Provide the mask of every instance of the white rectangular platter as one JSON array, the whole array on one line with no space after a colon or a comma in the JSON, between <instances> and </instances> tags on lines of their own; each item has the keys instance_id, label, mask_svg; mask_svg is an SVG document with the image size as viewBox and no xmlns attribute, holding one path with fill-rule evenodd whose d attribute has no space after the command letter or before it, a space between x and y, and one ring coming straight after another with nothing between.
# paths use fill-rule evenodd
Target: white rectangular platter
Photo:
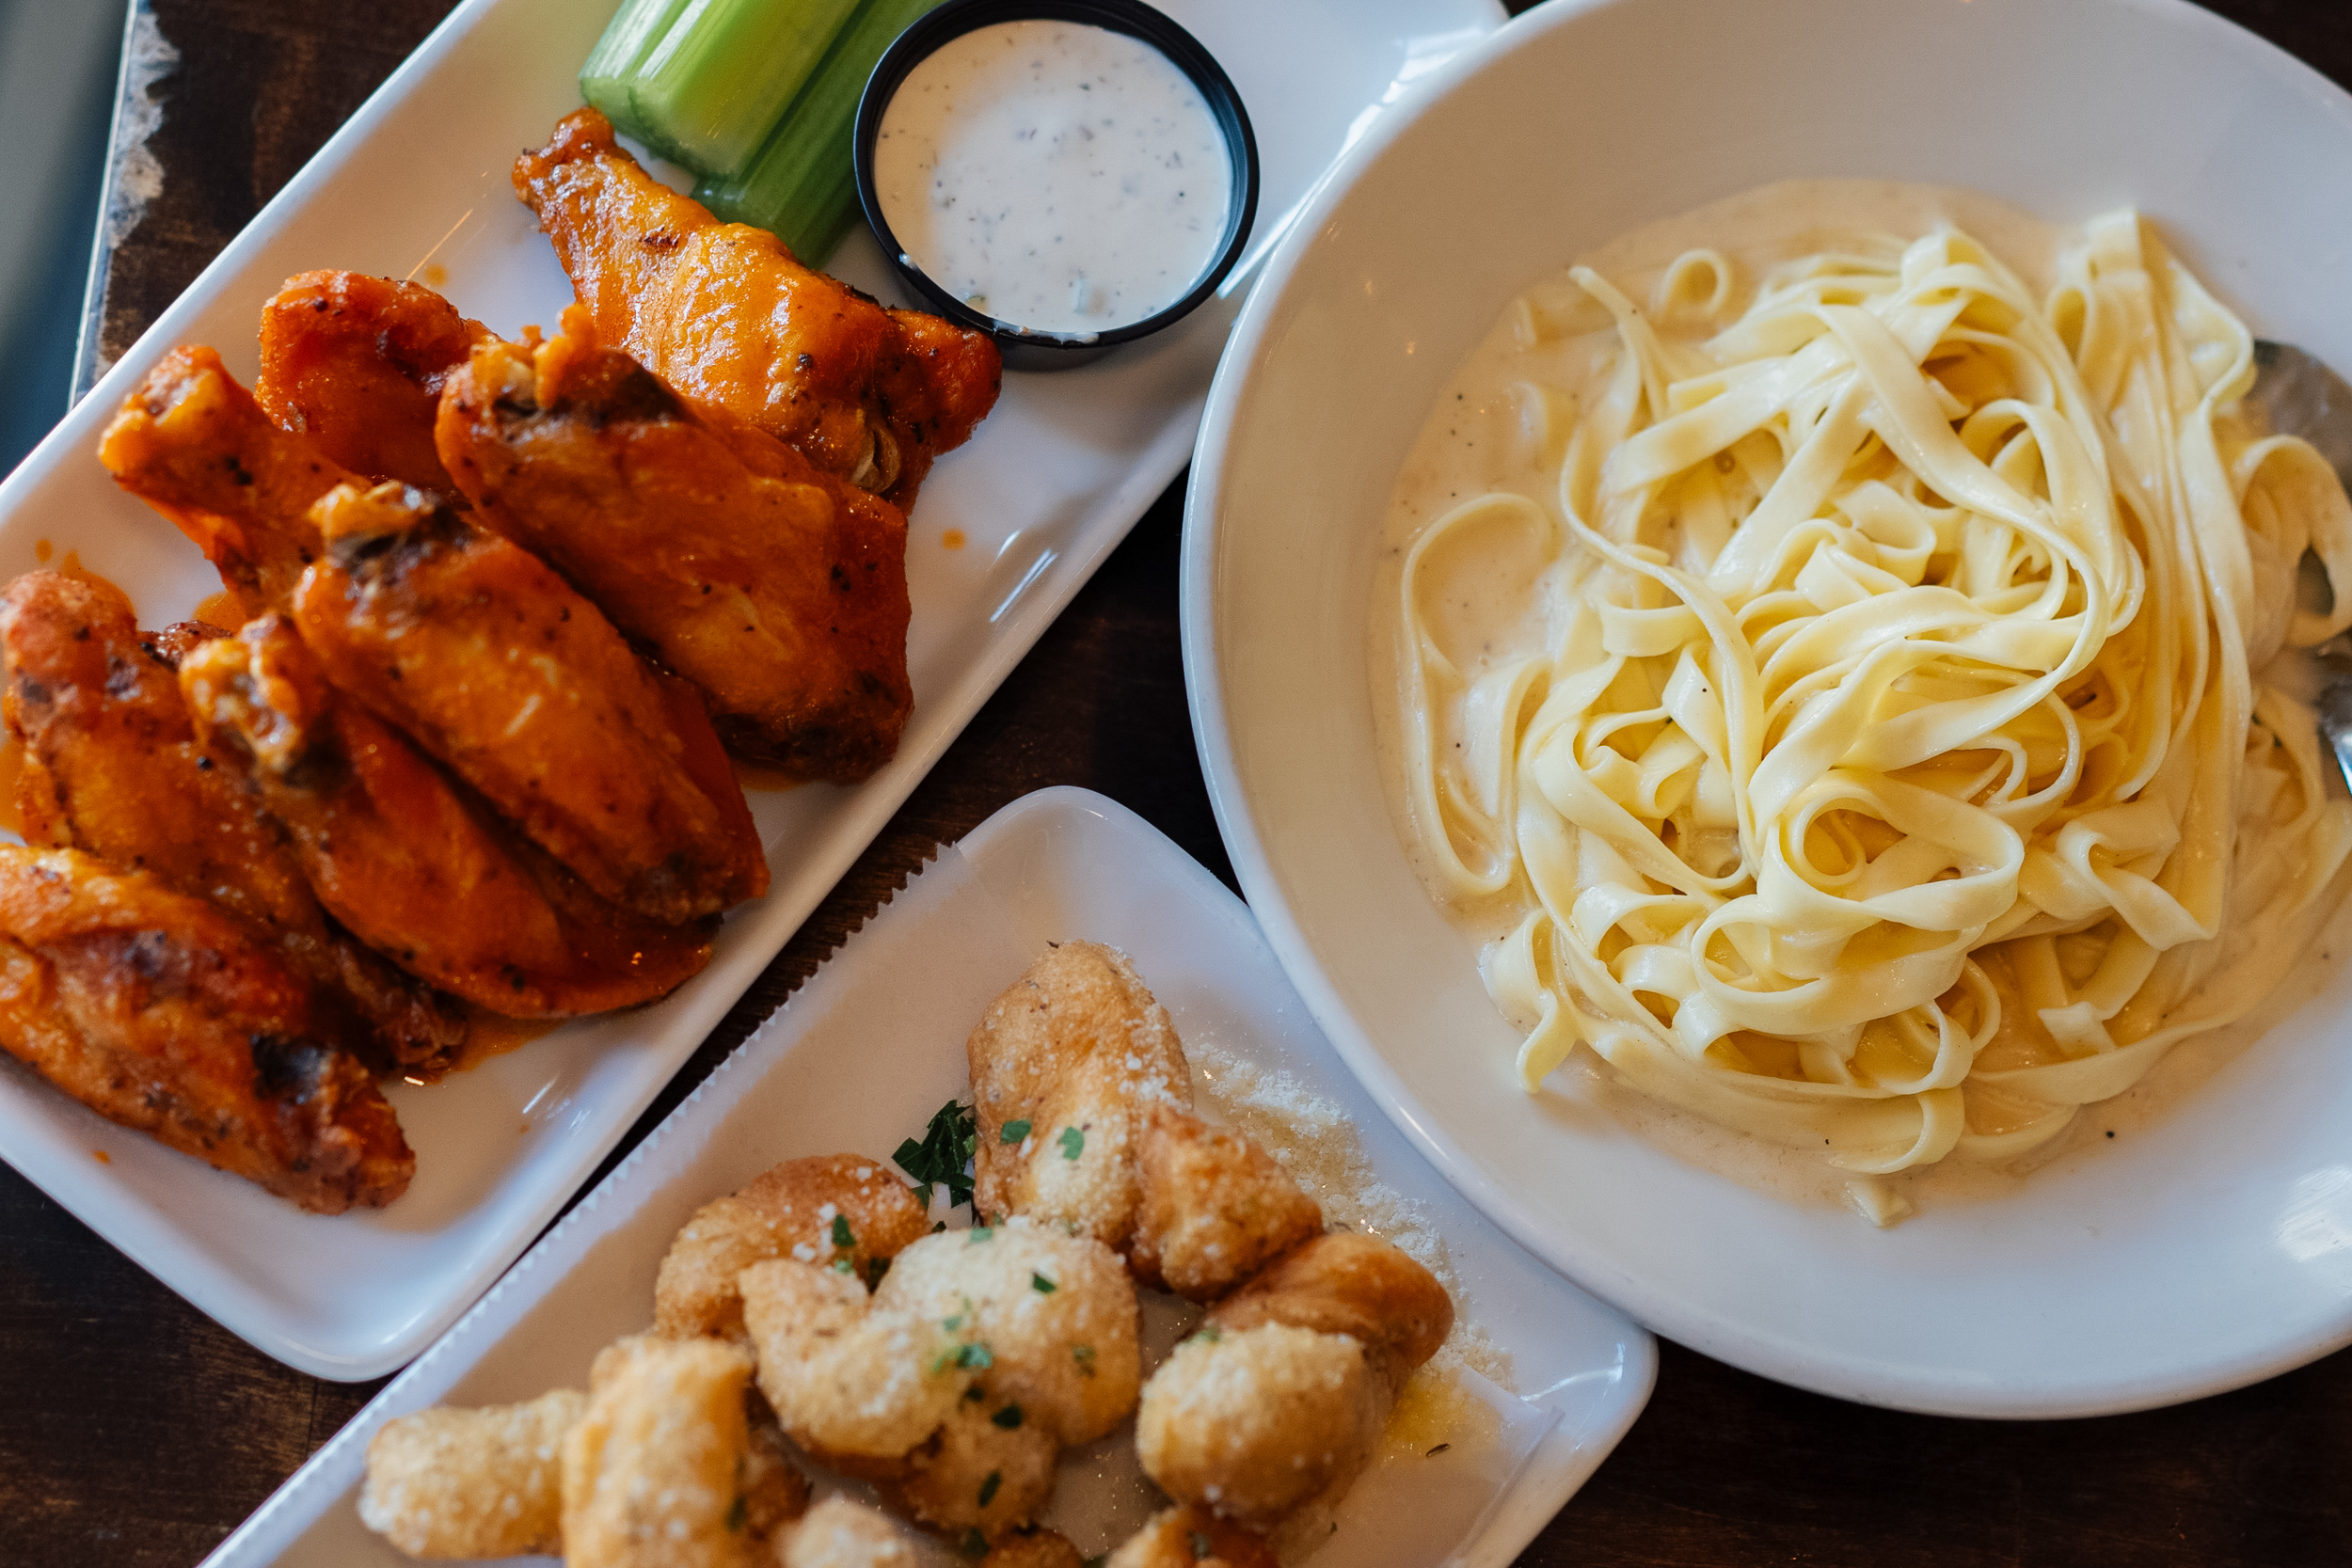
<instances>
[{"instance_id":1,"label":"white rectangular platter","mask_svg":"<svg viewBox=\"0 0 2352 1568\"><path fill-rule=\"evenodd\" d=\"M1091 792L1054 788L1009 805L915 879L436 1345L382 1392L208 1560L207 1568L349 1568L410 1560L360 1527L354 1505L368 1440L388 1418L437 1403L482 1404L530 1398L553 1386L580 1386L597 1348L650 1323L652 1279L673 1235L695 1209L782 1159L807 1153L893 1149L949 1097L969 1094L962 1039L986 1005L1051 941L1083 936L1126 949L1189 1048L1289 1075L1352 1122L1375 1177L1415 1207L1444 1243L1462 1314L1502 1352L1538 1436L1530 1449L1416 1508L1400 1507L1429 1484L1407 1462L1369 1470L1341 1517L1382 1519L1317 1558L1352 1568L1497 1568L1511 1561L1614 1446L1646 1402L1656 1366L1649 1335L1544 1268L1456 1196L1377 1110L1318 1032L1242 903L1140 817ZM1445 1513L1437 1540L1388 1520ZM1089 1555L1111 1543L1076 1539Z\"/></svg>"},{"instance_id":2,"label":"white rectangular platter","mask_svg":"<svg viewBox=\"0 0 2352 1568\"><path fill-rule=\"evenodd\" d=\"M773 874L771 894L731 915L709 970L656 1007L575 1023L434 1087L391 1090L419 1163L411 1191L387 1211L313 1217L103 1121L0 1057L0 1156L185 1298L270 1355L319 1376L358 1381L395 1369L447 1326L543 1228L843 873L978 707L1189 457L1203 397L1235 305L1216 299L1160 340L1073 372L1007 376L1002 400L971 445L938 465L912 521L910 664L916 708L895 762L863 785L755 792L753 802ZM252 377L259 308L291 273L333 266L427 280L500 333L552 321L572 293L548 243L509 188L510 160L579 103L574 74L613 8L601 0L467 0L0 488L0 581L66 551L129 592L149 626L186 617L218 582L171 525L115 488L92 454L110 414L161 353L184 341L212 343L241 380ZM1430 66L1502 21L1496 0L1166 0L1165 7L1221 58L1253 113L1264 175L1258 233L1270 234L1349 137ZM892 299L883 260L862 228L832 265L848 279Z\"/></svg>"}]
</instances>

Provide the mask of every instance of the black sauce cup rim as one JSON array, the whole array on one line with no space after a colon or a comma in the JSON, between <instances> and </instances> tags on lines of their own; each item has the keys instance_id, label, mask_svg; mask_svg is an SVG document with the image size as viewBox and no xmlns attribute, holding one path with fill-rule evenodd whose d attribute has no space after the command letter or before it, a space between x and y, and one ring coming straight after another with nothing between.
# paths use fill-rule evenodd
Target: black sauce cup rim
<instances>
[{"instance_id":1,"label":"black sauce cup rim","mask_svg":"<svg viewBox=\"0 0 2352 1568\"><path fill-rule=\"evenodd\" d=\"M959 325L986 333L1035 368L1041 363L1074 363L1151 335L1176 322L1208 299L1241 258L1253 223L1258 198L1259 161L1251 125L1241 97L1215 57L1179 24L1139 0L946 0L904 30L879 59L863 90L853 135L854 171L860 204L893 267L939 313ZM1179 300L1146 318L1092 335L1030 329L977 311L952 294L913 262L885 219L874 181L873 150L887 105L913 68L955 38L1000 23L1035 20L1066 21L1096 25L1135 37L1161 51L1192 82L1226 140L1240 200L1229 202L1226 239L1216 260Z\"/></svg>"}]
</instances>

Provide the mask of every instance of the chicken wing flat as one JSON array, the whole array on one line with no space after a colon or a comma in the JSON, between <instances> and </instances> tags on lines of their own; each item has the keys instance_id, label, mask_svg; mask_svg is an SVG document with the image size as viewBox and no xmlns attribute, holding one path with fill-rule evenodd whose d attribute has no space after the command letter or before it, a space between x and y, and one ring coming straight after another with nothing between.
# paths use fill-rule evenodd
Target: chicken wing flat
<instances>
[{"instance_id":1,"label":"chicken wing flat","mask_svg":"<svg viewBox=\"0 0 2352 1568\"><path fill-rule=\"evenodd\" d=\"M102 440L100 458L121 486L157 509L199 546L248 619L279 605L319 552L319 542L308 517L310 506L337 484L358 478L307 441L279 430L227 372L211 348L190 344L167 354L125 402Z\"/></svg>"},{"instance_id":2,"label":"chicken wing flat","mask_svg":"<svg viewBox=\"0 0 2352 1568\"><path fill-rule=\"evenodd\" d=\"M405 732L602 896L654 921L677 924L713 914L765 891L768 871L756 831L707 719L693 703L675 704L602 614L541 562L503 538L476 531L418 490L391 483L367 489L339 485L312 512L327 553L302 578L291 599L293 620L332 684Z\"/></svg>"},{"instance_id":3,"label":"chicken wing flat","mask_svg":"<svg viewBox=\"0 0 2352 1568\"><path fill-rule=\"evenodd\" d=\"M287 619L272 614L249 624L235 638L206 642L184 657L179 675L199 741L217 763L249 778L264 808L283 825L319 901L348 929L413 974L498 1013L519 1017L562 1017L634 1005L660 997L707 964L709 928L651 924L602 902L549 858L504 831L402 735L355 703L340 700Z\"/></svg>"},{"instance_id":4,"label":"chicken wing flat","mask_svg":"<svg viewBox=\"0 0 2352 1568\"><path fill-rule=\"evenodd\" d=\"M600 345L583 309L567 309L562 334L536 348L493 342L448 380L438 419L439 448L451 473L474 503L473 518L548 561L601 607L616 625L701 689L722 736L736 751L810 777L847 784L868 775L891 757L913 704L905 654L910 610L904 565L905 522L897 507L820 471L782 443L717 408L691 409L628 356Z\"/></svg>"},{"instance_id":5,"label":"chicken wing flat","mask_svg":"<svg viewBox=\"0 0 2352 1568\"><path fill-rule=\"evenodd\" d=\"M433 447L433 420L441 381L491 335L427 287L331 269L293 277L263 309L260 331L261 371L253 390L261 409L281 429L307 436L319 451L355 473L452 494L453 488Z\"/></svg>"},{"instance_id":6,"label":"chicken wing flat","mask_svg":"<svg viewBox=\"0 0 2352 1568\"><path fill-rule=\"evenodd\" d=\"M686 397L721 405L794 446L818 467L909 508L935 455L961 444L993 405L1001 383L1000 356L990 339L916 311L888 310L842 283L802 265L773 235L743 225L722 225L702 206L654 181L614 142L610 122L596 109L581 109L561 120L548 146L519 157L513 173L516 192L536 213L604 341L620 345Z\"/></svg>"},{"instance_id":7,"label":"chicken wing flat","mask_svg":"<svg viewBox=\"0 0 2352 1568\"><path fill-rule=\"evenodd\" d=\"M393 1113L358 1060L323 1037L308 990L243 923L142 873L116 871L75 850L0 846L0 1044L89 1108L317 1212L387 1204L405 1190L415 1164Z\"/></svg>"},{"instance_id":8,"label":"chicken wing flat","mask_svg":"<svg viewBox=\"0 0 2352 1568\"><path fill-rule=\"evenodd\" d=\"M290 969L317 989L317 1003L342 1038L372 1035L383 1063L420 1076L444 1069L466 1037L463 1011L329 925L279 828L234 775L215 766L196 740L176 674L179 651L216 630L190 626L153 637L138 631L128 601L105 584L39 571L16 579L0 597L0 651L7 672L6 717L25 748L18 788L27 840L86 850L113 865L150 872L182 894L211 900L275 944Z\"/></svg>"}]
</instances>

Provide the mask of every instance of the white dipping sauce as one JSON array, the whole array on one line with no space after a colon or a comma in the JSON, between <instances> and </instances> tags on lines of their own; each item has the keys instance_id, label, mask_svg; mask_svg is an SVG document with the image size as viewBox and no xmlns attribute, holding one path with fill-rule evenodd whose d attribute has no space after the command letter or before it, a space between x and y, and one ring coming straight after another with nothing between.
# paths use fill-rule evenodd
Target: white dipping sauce
<instances>
[{"instance_id":1,"label":"white dipping sauce","mask_svg":"<svg viewBox=\"0 0 2352 1568\"><path fill-rule=\"evenodd\" d=\"M1079 23L1019 21L984 27L954 39L913 68L886 106L874 149L874 182L886 220L910 261L973 309L1014 325L1046 333L1089 336L1143 320L1184 296L1214 261L1224 234L1232 185L1226 136L1189 78L1159 50L1132 36Z\"/></svg>"}]
</instances>

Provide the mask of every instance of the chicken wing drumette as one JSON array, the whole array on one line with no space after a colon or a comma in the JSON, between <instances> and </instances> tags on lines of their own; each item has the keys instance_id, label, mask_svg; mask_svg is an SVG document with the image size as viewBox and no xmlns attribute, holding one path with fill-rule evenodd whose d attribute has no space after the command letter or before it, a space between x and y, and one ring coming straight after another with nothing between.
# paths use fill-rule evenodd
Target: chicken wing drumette
<instances>
[{"instance_id":1,"label":"chicken wing drumette","mask_svg":"<svg viewBox=\"0 0 2352 1568\"><path fill-rule=\"evenodd\" d=\"M919 312L891 309L800 262L771 233L741 225L722 225L702 206L652 180L614 140L609 120L592 107L565 117L548 147L520 156L513 171L516 195L537 214L601 337L622 347L686 397L724 407L788 442L818 467L909 509L935 455L960 445L993 405L1001 383L1000 356L988 338Z\"/></svg>"},{"instance_id":2,"label":"chicken wing drumette","mask_svg":"<svg viewBox=\"0 0 2352 1568\"><path fill-rule=\"evenodd\" d=\"M327 490L359 478L306 441L276 427L209 347L184 344L164 356L125 402L101 440L100 458L119 485L154 507L199 546L247 619L280 606L322 549L309 510Z\"/></svg>"},{"instance_id":3,"label":"chicken wing drumette","mask_svg":"<svg viewBox=\"0 0 2352 1568\"><path fill-rule=\"evenodd\" d=\"M483 523L549 562L630 635L700 689L731 748L809 777L847 783L867 776L891 757L913 704L905 654L910 610L904 562L906 525L898 509L814 467L791 449L717 408L694 411L628 356L600 345L585 311L567 309L560 335L534 349L504 341L485 346L447 385L437 424L441 456Z\"/></svg>"},{"instance_id":4,"label":"chicken wing drumette","mask_svg":"<svg viewBox=\"0 0 2352 1568\"><path fill-rule=\"evenodd\" d=\"M442 381L491 335L427 287L329 269L294 276L264 307L260 330L261 370L253 390L261 409L282 429L305 436L322 452L355 473L452 494L453 488L433 446L433 420Z\"/></svg>"},{"instance_id":5,"label":"chicken wing drumette","mask_svg":"<svg viewBox=\"0 0 2352 1568\"><path fill-rule=\"evenodd\" d=\"M331 924L315 898L280 826L264 813L236 773L217 766L195 737L175 671L180 654L217 629L186 625L154 636L138 631L129 603L108 584L37 571L16 579L0 597L0 657L6 658L8 721L25 746L18 793L25 837L32 843L81 848L116 866L143 869L188 896L208 898L275 944L291 969L315 986L323 1014L347 1022L338 1038L374 1038L383 1062L416 1076L444 1068L465 1037L466 1022L458 1005L402 973Z\"/></svg>"},{"instance_id":6,"label":"chicken wing drumette","mask_svg":"<svg viewBox=\"0 0 2352 1568\"><path fill-rule=\"evenodd\" d=\"M389 1203L407 1188L415 1162L370 1071L322 1029L310 990L245 923L144 873L116 870L77 850L0 846L0 1045L99 1114L314 1211L328 1213Z\"/></svg>"}]
</instances>

